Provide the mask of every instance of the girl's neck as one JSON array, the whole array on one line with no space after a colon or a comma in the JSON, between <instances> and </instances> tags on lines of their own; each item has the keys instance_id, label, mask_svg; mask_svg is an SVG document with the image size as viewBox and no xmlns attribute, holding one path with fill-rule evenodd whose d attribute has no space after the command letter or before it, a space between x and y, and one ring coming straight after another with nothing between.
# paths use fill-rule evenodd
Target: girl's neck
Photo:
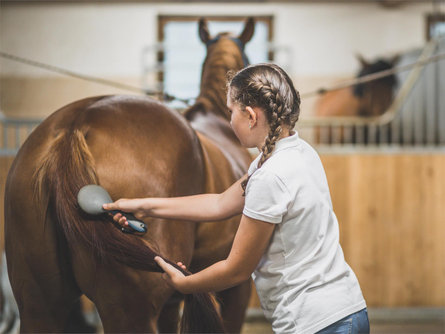
<instances>
[{"instance_id":1,"label":"girl's neck","mask_svg":"<svg viewBox=\"0 0 445 334\"><path fill-rule=\"evenodd\" d=\"M284 127L283 132L282 132L277 140L278 141L284 138L291 136L295 134L295 131L285 128ZM262 143L260 144L262 145L258 145L257 148L260 152L262 151L262 147L264 146L267 136L266 137Z\"/></svg>"}]
</instances>

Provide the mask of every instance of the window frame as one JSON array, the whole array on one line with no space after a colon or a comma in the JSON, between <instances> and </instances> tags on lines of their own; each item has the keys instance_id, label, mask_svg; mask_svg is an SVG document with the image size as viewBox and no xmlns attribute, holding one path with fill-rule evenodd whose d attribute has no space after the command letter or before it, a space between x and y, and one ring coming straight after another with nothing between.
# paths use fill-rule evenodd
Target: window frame
<instances>
[{"instance_id":1,"label":"window frame","mask_svg":"<svg viewBox=\"0 0 445 334\"><path fill-rule=\"evenodd\" d=\"M431 40L431 36L432 37L430 34L431 30L431 26L439 22L441 22L445 23L445 13L430 13L432 14L427 14L426 19L426 39L427 41Z\"/></svg>"},{"instance_id":2,"label":"window frame","mask_svg":"<svg viewBox=\"0 0 445 334\"><path fill-rule=\"evenodd\" d=\"M158 27L157 41L161 46L165 38L164 29L167 24L171 22L190 22L194 21L199 22L200 18L204 18L208 21L245 21L249 17L253 17L256 22L263 22L267 24L268 28L268 34L267 38L269 43L271 43L274 35L273 24L274 17L271 15L246 16L228 15L212 15L208 16L198 15L158 15L157 19ZM157 70L157 81L162 93L164 92L164 70L162 66ZM159 49L156 56L156 60L159 64L163 64L165 59L163 50ZM270 49L267 56L269 62L274 60L274 52Z\"/></svg>"}]
</instances>

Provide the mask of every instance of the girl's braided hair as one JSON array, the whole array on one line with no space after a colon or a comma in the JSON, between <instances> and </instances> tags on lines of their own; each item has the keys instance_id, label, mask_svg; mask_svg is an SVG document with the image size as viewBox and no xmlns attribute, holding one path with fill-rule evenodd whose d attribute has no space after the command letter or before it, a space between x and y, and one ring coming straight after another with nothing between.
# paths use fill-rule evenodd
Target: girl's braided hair
<instances>
[{"instance_id":1,"label":"girl's braided hair","mask_svg":"<svg viewBox=\"0 0 445 334\"><path fill-rule=\"evenodd\" d=\"M293 129L299 117L300 107L300 97L291 80L285 71L275 64L264 63L249 66L241 70L229 78L228 87L230 90L230 99L234 102L239 104L243 109L247 106L260 108L265 112L269 126L269 132L262 149L262 155L258 163L259 169L271 155L275 147L277 141L283 130L283 125ZM249 177L242 182L242 187L245 193Z\"/></svg>"}]
</instances>

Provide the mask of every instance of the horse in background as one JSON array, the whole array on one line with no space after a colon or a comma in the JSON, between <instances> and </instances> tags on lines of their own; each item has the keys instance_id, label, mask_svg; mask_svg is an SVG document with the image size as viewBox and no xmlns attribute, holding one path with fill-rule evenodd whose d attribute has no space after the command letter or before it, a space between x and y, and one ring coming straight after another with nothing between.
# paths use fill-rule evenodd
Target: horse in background
<instances>
[{"instance_id":1,"label":"horse in background","mask_svg":"<svg viewBox=\"0 0 445 334\"><path fill-rule=\"evenodd\" d=\"M207 46L207 54L202 70L201 91L196 103L186 113L186 118L157 101L144 97L119 95L94 97L76 101L56 111L34 130L20 149L9 171L5 189L5 244L9 276L19 310L22 332L62 332L67 329L82 293L95 303L105 332L177 332L180 302L185 298L165 283L154 260L155 254L161 254L164 258L183 262L192 271L199 270L227 257L240 221L240 216L216 223L202 223L149 218L145 220L149 232L142 236L124 234L106 217L92 217L81 212L76 199L78 191L86 184L99 184L108 190L112 198L159 197L183 196L207 192L220 193L247 172L252 156L242 147L230 126L226 103L226 73L230 70L238 71L245 66L246 57L243 49L254 33L254 22L250 18L237 38L223 33L211 39L205 20L199 22L199 36ZM240 332L251 292L250 280L217 294L225 330L231 333ZM214 332L222 329L206 316L197 317L195 312L181 328L183 332L205 331ZM215 307L207 295L202 298L207 304L200 308L212 315ZM191 314L184 305L184 314Z\"/></svg>"},{"instance_id":2,"label":"horse in background","mask_svg":"<svg viewBox=\"0 0 445 334\"><path fill-rule=\"evenodd\" d=\"M360 83L353 86L331 91L324 93L317 102L315 108L315 115L322 117L349 117L354 116L369 117L382 115L392 103L394 96L394 92L397 82L396 76L392 73L391 75L364 83ZM399 59L399 55L389 59L379 59L371 63L364 59L361 55L356 56L362 66L356 78L387 70L392 69ZM315 142L318 144L333 144L334 129L330 126L323 127L319 126L315 128ZM344 129L342 126L339 130L338 142L345 143L359 143L360 139L355 128L349 141L344 134ZM364 137L366 141L366 126Z\"/></svg>"}]
</instances>

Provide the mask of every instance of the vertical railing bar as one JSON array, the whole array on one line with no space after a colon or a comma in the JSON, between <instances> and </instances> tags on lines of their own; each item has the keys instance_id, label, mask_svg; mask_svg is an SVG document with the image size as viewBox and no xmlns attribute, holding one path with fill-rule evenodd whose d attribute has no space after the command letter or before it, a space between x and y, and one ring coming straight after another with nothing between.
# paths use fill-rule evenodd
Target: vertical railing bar
<instances>
[{"instance_id":1,"label":"vertical railing bar","mask_svg":"<svg viewBox=\"0 0 445 334\"><path fill-rule=\"evenodd\" d=\"M0 150L5 146L3 146L4 144L4 124L0 119L0 124L1 128L0 126L1 137Z\"/></svg>"},{"instance_id":2,"label":"vertical railing bar","mask_svg":"<svg viewBox=\"0 0 445 334\"><path fill-rule=\"evenodd\" d=\"M353 126L349 125L345 125L343 131L343 143L346 144L351 144L353 141Z\"/></svg>"},{"instance_id":3,"label":"vertical railing bar","mask_svg":"<svg viewBox=\"0 0 445 334\"><path fill-rule=\"evenodd\" d=\"M340 139L341 135L341 126L335 126L330 129L332 129L331 134L332 134L331 138L332 140L332 144L338 145L341 141Z\"/></svg>"},{"instance_id":4,"label":"vertical railing bar","mask_svg":"<svg viewBox=\"0 0 445 334\"><path fill-rule=\"evenodd\" d=\"M436 122L437 124L437 103L438 99L437 95L438 93L436 85L436 78L437 74L436 72L437 68L437 64L432 64L425 69L426 74L425 87L426 104L425 106L427 111L425 117L426 115L426 124L425 128L426 134L426 143L431 145L436 142L437 127Z\"/></svg>"},{"instance_id":5,"label":"vertical railing bar","mask_svg":"<svg viewBox=\"0 0 445 334\"><path fill-rule=\"evenodd\" d=\"M379 127L378 130L379 135L378 142L381 145L386 145L390 144L389 141L388 130L389 132L389 126L388 124L384 124Z\"/></svg>"},{"instance_id":6,"label":"vertical railing bar","mask_svg":"<svg viewBox=\"0 0 445 334\"><path fill-rule=\"evenodd\" d=\"M361 145L359 144L364 144L364 127L366 126L361 125L357 125L356 130L356 144Z\"/></svg>"},{"instance_id":7,"label":"vertical railing bar","mask_svg":"<svg viewBox=\"0 0 445 334\"><path fill-rule=\"evenodd\" d=\"M17 123L17 125L14 127L15 137L15 144L14 148L17 149L20 147L20 128Z\"/></svg>"},{"instance_id":8,"label":"vertical railing bar","mask_svg":"<svg viewBox=\"0 0 445 334\"><path fill-rule=\"evenodd\" d=\"M8 132L9 126L7 122L4 123L3 141L3 145L4 149L8 149Z\"/></svg>"},{"instance_id":9,"label":"vertical railing bar","mask_svg":"<svg viewBox=\"0 0 445 334\"><path fill-rule=\"evenodd\" d=\"M368 125L367 138L368 136L367 141L368 145L374 145L376 142L376 125L374 124L370 124Z\"/></svg>"},{"instance_id":10,"label":"vertical railing bar","mask_svg":"<svg viewBox=\"0 0 445 334\"><path fill-rule=\"evenodd\" d=\"M330 142L330 130L329 126L321 126L320 131L320 142L323 144L329 144Z\"/></svg>"},{"instance_id":11,"label":"vertical railing bar","mask_svg":"<svg viewBox=\"0 0 445 334\"><path fill-rule=\"evenodd\" d=\"M423 123L424 105L422 84L425 78L425 72L419 77L417 88L413 97L413 142L414 146L418 146L422 141L422 131Z\"/></svg>"},{"instance_id":12,"label":"vertical railing bar","mask_svg":"<svg viewBox=\"0 0 445 334\"><path fill-rule=\"evenodd\" d=\"M437 64L436 79L436 90L437 94L436 103L436 113L437 121L435 122L436 126L437 134L437 144L445 144L445 96L444 92L445 86L445 62L443 61ZM442 43L439 48L440 52L445 51L445 43Z\"/></svg>"},{"instance_id":13,"label":"vertical railing bar","mask_svg":"<svg viewBox=\"0 0 445 334\"><path fill-rule=\"evenodd\" d=\"M417 88L417 81L411 93L412 94L408 96L405 106L404 110L405 112L405 116L402 120L402 125L403 145L409 147L413 132L413 102L412 104L413 99L413 95L415 95L415 92Z\"/></svg>"}]
</instances>

